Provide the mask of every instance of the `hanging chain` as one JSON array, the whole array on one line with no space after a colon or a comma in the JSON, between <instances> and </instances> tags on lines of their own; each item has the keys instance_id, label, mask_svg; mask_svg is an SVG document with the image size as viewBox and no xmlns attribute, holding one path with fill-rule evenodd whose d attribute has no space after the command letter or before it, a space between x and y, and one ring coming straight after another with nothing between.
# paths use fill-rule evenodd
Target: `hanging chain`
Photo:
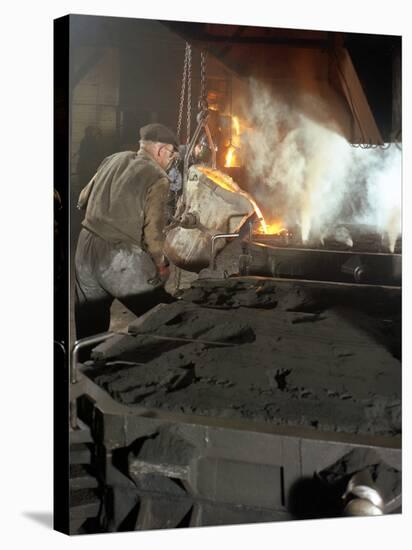
<instances>
[{"instance_id":1,"label":"hanging chain","mask_svg":"<svg viewBox=\"0 0 412 550\"><path fill-rule=\"evenodd\" d=\"M192 52L191 45L186 41L184 64L182 81L179 108L177 128L177 136L179 141L181 136L184 105L187 91L187 109L186 132L186 143L190 143L192 110ZM206 66L207 54L202 51L201 54L200 79L199 110L207 110L208 107L206 85Z\"/></svg>"},{"instance_id":2,"label":"hanging chain","mask_svg":"<svg viewBox=\"0 0 412 550\"><path fill-rule=\"evenodd\" d=\"M188 54L190 46L186 41L184 64L182 81L180 98L179 109L177 128L177 135L178 141L180 138L181 131L183 112L184 105L186 86L187 77L188 61Z\"/></svg>"},{"instance_id":3,"label":"hanging chain","mask_svg":"<svg viewBox=\"0 0 412 550\"><path fill-rule=\"evenodd\" d=\"M207 55L203 50L201 53L201 79L200 88L199 105L199 109L207 109L207 104L206 81L206 65Z\"/></svg>"},{"instance_id":4,"label":"hanging chain","mask_svg":"<svg viewBox=\"0 0 412 550\"><path fill-rule=\"evenodd\" d=\"M192 107L191 103L192 93L191 87L192 79L192 54L191 47L188 43L188 58L187 81L187 124L186 143L190 143L191 123L191 115Z\"/></svg>"}]
</instances>

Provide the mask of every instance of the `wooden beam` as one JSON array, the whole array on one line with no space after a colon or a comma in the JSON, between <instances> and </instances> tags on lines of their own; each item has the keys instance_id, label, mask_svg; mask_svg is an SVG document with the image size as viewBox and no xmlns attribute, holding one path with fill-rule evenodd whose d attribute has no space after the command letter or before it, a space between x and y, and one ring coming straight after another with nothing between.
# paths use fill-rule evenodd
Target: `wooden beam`
<instances>
[{"instance_id":1,"label":"wooden beam","mask_svg":"<svg viewBox=\"0 0 412 550\"><path fill-rule=\"evenodd\" d=\"M349 53L346 48L340 47L335 47L332 51L332 65L336 67L335 77L351 111L353 117L352 134L352 143L383 145L384 142L370 107L365 93L356 71Z\"/></svg>"}]
</instances>

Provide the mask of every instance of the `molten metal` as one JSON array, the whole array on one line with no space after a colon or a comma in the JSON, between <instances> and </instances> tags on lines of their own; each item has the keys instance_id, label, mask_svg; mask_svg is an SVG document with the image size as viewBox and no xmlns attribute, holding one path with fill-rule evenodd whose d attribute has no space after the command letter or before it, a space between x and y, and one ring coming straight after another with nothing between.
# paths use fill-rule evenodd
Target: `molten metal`
<instances>
[{"instance_id":1,"label":"molten metal","mask_svg":"<svg viewBox=\"0 0 412 550\"><path fill-rule=\"evenodd\" d=\"M263 233L267 233L267 225L265 221L262 213L259 207L253 197L248 193L240 188L236 182L229 176L218 170L214 170L203 166L197 166L197 169L204 174L212 181L219 186L228 191L240 194L247 198L252 205L258 218L260 222Z\"/></svg>"},{"instance_id":2,"label":"molten metal","mask_svg":"<svg viewBox=\"0 0 412 550\"><path fill-rule=\"evenodd\" d=\"M242 192L241 188L238 185L230 176L218 170L214 170L210 168L200 165L196 167L200 172L204 173L207 177L209 179L215 183L219 186L228 191L240 193Z\"/></svg>"},{"instance_id":3,"label":"molten metal","mask_svg":"<svg viewBox=\"0 0 412 550\"><path fill-rule=\"evenodd\" d=\"M256 233L260 234L278 235L288 230L283 226L283 225L281 221L272 221L274 222L267 223L266 226L266 230L263 230L262 224Z\"/></svg>"}]
</instances>

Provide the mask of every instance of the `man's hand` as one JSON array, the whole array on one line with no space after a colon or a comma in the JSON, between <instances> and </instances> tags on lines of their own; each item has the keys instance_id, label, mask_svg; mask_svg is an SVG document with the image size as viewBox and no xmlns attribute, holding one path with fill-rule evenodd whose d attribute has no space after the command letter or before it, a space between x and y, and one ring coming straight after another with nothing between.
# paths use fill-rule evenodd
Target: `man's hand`
<instances>
[{"instance_id":1,"label":"man's hand","mask_svg":"<svg viewBox=\"0 0 412 550\"><path fill-rule=\"evenodd\" d=\"M165 282L168 278L170 274L170 270L169 266L164 264L161 264L157 266L158 273L160 278L162 282Z\"/></svg>"},{"instance_id":2,"label":"man's hand","mask_svg":"<svg viewBox=\"0 0 412 550\"><path fill-rule=\"evenodd\" d=\"M154 286L159 286L159 284L164 285L166 282L170 274L170 271L169 266L164 263L155 263L157 272L155 276L151 279L147 281Z\"/></svg>"}]
</instances>

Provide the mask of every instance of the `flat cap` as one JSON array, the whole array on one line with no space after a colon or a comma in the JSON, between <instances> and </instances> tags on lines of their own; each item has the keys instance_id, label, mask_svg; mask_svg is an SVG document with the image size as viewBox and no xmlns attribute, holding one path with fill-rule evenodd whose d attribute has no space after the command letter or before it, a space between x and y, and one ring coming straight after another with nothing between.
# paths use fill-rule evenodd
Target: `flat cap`
<instances>
[{"instance_id":1,"label":"flat cap","mask_svg":"<svg viewBox=\"0 0 412 550\"><path fill-rule=\"evenodd\" d=\"M162 124L158 123L153 123L145 126L140 129L140 138L143 140L169 144L173 145L174 149L178 151L178 143L177 138L173 131L168 128Z\"/></svg>"}]
</instances>

